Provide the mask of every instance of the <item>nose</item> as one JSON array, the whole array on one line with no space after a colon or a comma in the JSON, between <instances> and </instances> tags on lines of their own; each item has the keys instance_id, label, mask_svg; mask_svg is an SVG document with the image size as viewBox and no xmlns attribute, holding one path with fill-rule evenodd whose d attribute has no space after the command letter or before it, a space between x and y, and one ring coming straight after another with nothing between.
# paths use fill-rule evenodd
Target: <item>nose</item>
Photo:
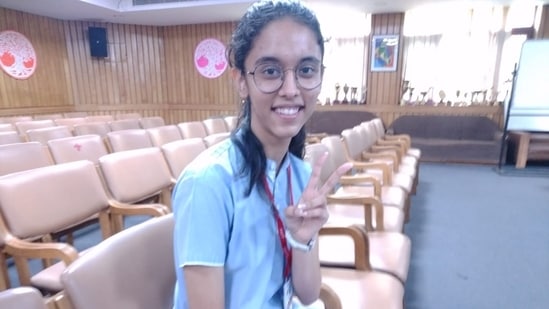
<instances>
[{"instance_id":1,"label":"nose","mask_svg":"<svg viewBox=\"0 0 549 309\"><path fill-rule=\"evenodd\" d=\"M297 77L295 73L294 69L287 69L286 71L285 69L282 79L282 86L279 92L282 95L289 96L293 97L298 95L299 91L298 86ZM292 76L289 75L291 74Z\"/></svg>"}]
</instances>

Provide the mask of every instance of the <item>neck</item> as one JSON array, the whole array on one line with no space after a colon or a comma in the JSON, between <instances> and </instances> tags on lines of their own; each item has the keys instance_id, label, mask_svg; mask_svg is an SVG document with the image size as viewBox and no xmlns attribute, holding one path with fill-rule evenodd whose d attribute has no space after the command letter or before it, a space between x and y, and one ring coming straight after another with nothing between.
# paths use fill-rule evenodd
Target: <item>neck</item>
<instances>
[{"instance_id":1,"label":"neck","mask_svg":"<svg viewBox=\"0 0 549 309\"><path fill-rule=\"evenodd\" d=\"M290 141L284 142L277 145L273 145L272 143L263 143L263 140L262 142L266 157L267 158L274 161L275 162L277 167L277 172L280 167L282 162L288 151Z\"/></svg>"}]
</instances>

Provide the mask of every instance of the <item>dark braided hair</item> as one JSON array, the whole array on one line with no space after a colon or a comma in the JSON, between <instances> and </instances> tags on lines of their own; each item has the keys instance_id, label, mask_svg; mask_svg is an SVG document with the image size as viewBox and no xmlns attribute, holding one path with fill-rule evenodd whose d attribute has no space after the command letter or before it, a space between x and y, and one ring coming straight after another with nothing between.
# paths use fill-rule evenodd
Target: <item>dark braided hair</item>
<instances>
[{"instance_id":1,"label":"dark braided hair","mask_svg":"<svg viewBox=\"0 0 549 309\"><path fill-rule=\"evenodd\" d=\"M255 41L265 26L274 21L284 18L289 18L310 28L315 35L323 57L324 53L324 42L319 23L313 12L297 1L260 1L250 7L238 24L232 36L227 55L230 66L241 71L241 75L246 73L244 63ZM251 103L249 97L243 100L238 122L238 127L230 137L244 157L240 173L244 176L249 176L249 183L246 193L246 197L250 194L255 184L260 183L266 167L266 156L262 145L251 129ZM298 157L303 158L305 145L306 133L303 126L298 134L292 138L289 147L289 152Z\"/></svg>"}]
</instances>

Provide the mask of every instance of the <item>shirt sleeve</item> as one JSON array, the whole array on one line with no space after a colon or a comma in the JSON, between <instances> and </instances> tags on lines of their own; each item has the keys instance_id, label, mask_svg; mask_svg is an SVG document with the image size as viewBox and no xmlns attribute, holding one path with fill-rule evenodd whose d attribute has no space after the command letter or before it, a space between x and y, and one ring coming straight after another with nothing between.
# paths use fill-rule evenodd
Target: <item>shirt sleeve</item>
<instances>
[{"instance_id":1,"label":"shirt sleeve","mask_svg":"<svg viewBox=\"0 0 549 309\"><path fill-rule=\"evenodd\" d=\"M174 237L174 253L177 266L182 267L188 265L221 266L225 263L230 232L230 221L229 206L231 202L230 189L230 182L223 179L223 172L219 169L212 167L205 170L185 173L179 180L175 188L172 199L175 220Z\"/></svg>"}]
</instances>

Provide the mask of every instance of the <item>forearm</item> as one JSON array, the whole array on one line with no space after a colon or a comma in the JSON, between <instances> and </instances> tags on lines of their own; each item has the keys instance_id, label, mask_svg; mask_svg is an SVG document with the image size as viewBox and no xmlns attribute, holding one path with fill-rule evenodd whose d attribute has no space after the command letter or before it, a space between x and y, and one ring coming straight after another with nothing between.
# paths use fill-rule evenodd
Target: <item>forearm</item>
<instances>
[{"instance_id":1,"label":"forearm","mask_svg":"<svg viewBox=\"0 0 549 309\"><path fill-rule=\"evenodd\" d=\"M298 297L303 304L307 305L315 301L319 298L321 283L321 278L319 258L318 248L318 244L315 244L311 251L305 252L301 250L295 249L292 250L292 281L294 288L295 295Z\"/></svg>"}]
</instances>

